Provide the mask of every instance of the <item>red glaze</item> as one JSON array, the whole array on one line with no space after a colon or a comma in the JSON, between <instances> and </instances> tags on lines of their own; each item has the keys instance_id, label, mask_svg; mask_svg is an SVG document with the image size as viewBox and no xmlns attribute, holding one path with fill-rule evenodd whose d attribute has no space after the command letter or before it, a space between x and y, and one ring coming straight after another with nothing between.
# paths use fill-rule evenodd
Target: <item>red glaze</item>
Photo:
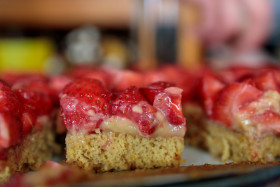
<instances>
[{"instance_id":1,"label":"red glaze","mask_svg":"<svg viewBox=\"0 0 280 187\"><path fill-rule=\"evenodd\" d=\"M21 114L22 110L23 109L22 104L19 99L19 98L16 93L11 90L10 86L9 86L4 82L0 81L0 112L13 112L14 114L19 116Z\"/></svg>"},{"instance_id":2,"label":"red glaze","mask_svg":"<svg viewBox=\"0 0 280 187\"><path fill-rule=\"evenodd\" d=\"M20 80L24 80L26 79L31 80L35 82L40 81L38 82L43 81L47 81L47 78L44 76L40 74L19 74L9 73L5 73L0 76L6 81L4 82L10 83L8 84L12 85L18 81Z\"/></svg>"},{"instance_id":3,"label":"red glaze","mask_svg":"<svg viewBox=\"0 0 280 187\"><path fill-rule=\"evenodd\" d=\"M209 117L212 116L213 112L213 108L216 102L217 96L220 91L225 87L225 84L216 76L210 72L206 72L202 77L200 87L200 94L202 98L202 102L206 113Z\"/></svg>"},{"instance_id":4,"label":"red glaze","mask_svg":"<svg viewBox=\"0 0 280 187\"><path fill-rule=\"evenodd\" d=\"M115 95L105 89L100 81L92 79L79 79L67 85L60 94L60 103L62 111L62 115L68 131L77 130L75 131L84 130L88 132L93 132L98 128L102 121L107 119L113 115L115 115L127 118L135 122L138 126L139 131L145 136L151 135L155 130L158 124L156 113L159 109L172 125L185 125L185 119L182 114L181 103L181 89L174 87L166 87L174 85L163 82L150 85L151 87L143 88L144 92L141 93L137 87L133 86L115 94ZM151 97L158 98L158 101L154 103L154 106L145 99ZM146 91L147 95L142 95ZM151 91L147 90L149 89L154 89Z\"/></svg>"},{"instance_id":5,"label":"red glaze","mask_svg":"<svg viewBox=\"0 0 280 187\"><path fill-rule=\"evenodd\" d=\"M113 101L112 106L112 115L118 115L129 119L133 121L137 124L138 124L138 128L142 134L147 135L148 135L152 134L155 130L157 123L155 119L155 113L158 111L151 105L150 105L140 92L139 89L133 86L134 87L130 87L125 90ZM133 107L136 106L136 105L142 109L142 114L137 111L133 110Z\"/></svg>"},{"instance_id":6,"label":"red glaze","mask_svg":"<svg viewBox=\"0 0 280 187\"><path fill-rule=\"evenodd\" d=\"M99 67L85 66L78 66L69 71L67 75L70 77L72 77L74 79L88 78L92 79L96 79L100 81L106 87L110 87L111 80L108 79L112 76L111 75L109 71L104 68Z\"/></svg>"},{"instance_id":7,"label":"red glaze","mask_svg":"<svg viewBox=\"0 0 280 187\"><path fill-rule=\"evenodd\" d=\"M28 87L24 88L14 89L23 103L24 103L25 109L27 111L31 110L32 112L33 110L36 115L41 116L39 115L49 114L53 107L53 105L52 98L47 93L38 91L32 89L32 87Z\"/></svg>"},{"instance_id":8,"label":"red glaze","mask_svg":"<svg viewBox=\"0 0 280 187\"><path fill-rule=\"evenodd\" d=\"M62 111L61 113L65 124L68 130L73 130L71 129L79 130L83 125L86 130L94 130L103 120L110 113L110 109L111 93L104 88L100 81L93 79L79 79L72 82L65 87L62 91L60 95L60 103Z\"/></svg>"},{"instance_id":9,"label":"red glaze","mask_svg":"<svg viewBox=\"0 0 280 187\"><path fill-rule=\"evenodd\" d=\"M7 161L8 157L8 154L6 149L2 149L1 151L0 149L0 161ZM0 163L0 168L1 168L1 164L3 163ZM0 173L2 170L2 169L0 169ZM5 168L4 166L3 168Z\"/></svg>"},{"instance_id":10,"label":"red glaze","mask_svg":"<svg viewBox=\"0 0 280 187\"><path fill-rule=\"evenodd\" d=\"M22 125L19 118L11 112L1 112L0 115L0 130L1 128L0 135L0 150L4 148L7 148L11 146L15 145L20 142L20 141L22 137L21 131L22 133Z\"/></svg>"},{"instance_id":11,"label":"red glaze","mask_svg":"<svg viewBox=\"0 0 280 187\"><path fill-rule=\"evenodd\" d=\"M155 96L161 92L166 88L171 87L175 87L175 85L176 84L167 82L161 81L153 83L146 87L140 88L141 93L143 93L143 94L149 102L151 104L153 104L155 97Z\"/></svg>"},{"instance_id":12,"label":"red glaze","mask_svg":"<svg viewBox=\"0 0 280 187\"><path fill-rule=\"evenodd\" d=\"M240 108L241 108L247 105L251 102L256 100L263 95L262 91L249 84L245 83L235 83L227 85L223 90L222 90L217 99L216 105L214 106L213 110L213 114L212 118L220 122L229 127L233 126L233 115L239 112Z\"/></svg>"},{"instance_id":13,"label":"red glaze","mask_svg":"<svg viewBox=\"0 0 280 187\"><path fill-rule=\"evenodd\" d=\"M1 128L0 133L0 149L7 148L16 144L19 143L23 136L24 136L30 132L32 128L36 123L37 118L42 115L50 115L51 112L54 106L54 101L58 97L54 94L53 90L48 87L48 79L40 75L17 75L11 76L10 74L10 81L13 85L12 88L3 82L0 82L0 118L1 122L0 124Z\"/></svg>"},{"instance_id":14,"label":"red glaze","mask_svg":"<svg viewBox=\"0 0 280 187\"><path fill-rule=\"evenodd\" d=\"M171 82L175 83L177 86L183 89L182 96L182 98L183 102L187 102L193 100L194 96L195 96L199 78L200 74L200 72L198 71L194 71L193 73L186 71L181 68L174 66L168 65L170 66L165 66L155 70L145 73L144 78L145 85L151 84L151 83L160 81Z\"/></svg>"},{"instance_id":15,"label":"red glaze","mask_svg":"<svg viewBox=\"0 0 280 187\"><path fill-rule=\"evenodd\" d=\"M130 70L123 70L121 71L117 71L111 72L111 88L112 88L117 91L120 91L125 89L131 86L135 86L139 87L144 85L143 73L142 75L140 72L138 72Z\"/></svg>"},{"instance_id":16,"label":"red glaze","mask_svg":"<svg viewBox=\"0 0 280 187\"><path fill-rule=\"evenodd\" d=\"M252 79L255 86L259 89L265 91L271 90L275 90L279 92L279 85L276 80L274 73L270 71L266 71L268 72L264 72L257 76L256 76Z\"/></svg>"},{"instance_id":17,"label":"red glaze","mask_svg":"<svg viewBox=\"0 0 280 187\"><path fill-rule=\"evenodd\" d=\"M186 124L186 120L183 115L182 110L181 102L182 98L181 93L182 93L182 89L175 87L171 87L164 89L164 90L155 96L154 104L154 107L161 111L167 118L168 121L173 125L184 125Z\"/></svg>"},{"instance_id":18,"label":"red glaze","mask_svg":"<svg viewBox=\"0 0 280 187\"><path fill-rule=\"evenodd\" d=\"M50 115L58 99L53 90L48 86L48 82L45 80L41 80L33 81L32 77L31 79L26 78L25 79L17 80L14 84L12 88L16 94L17 94L20 99L22 103L23 109L21 116L21 118L23 129L23 135L25 135L29 133L33 127L37 124L36 122L38 118L39 117L43 115Z\"/></svg>"},{"instance_id":19,"label":"red glaze","mask_svg":"<svg viewBox=\"0 0 280 187\"><path fill-rule=\"evenodd\" d=\"M16 94L12 91L10 87L3 82L0 82L0 135L0 150L4 148L7 148L18 143L22 137L21 133L22 129L22 126L20 122L20 117L22 110L22 106L20 101Z\"/></svg>"},{"instance_id":20,"label":"red glaze","mask_svg":"<svg viewBox=\"0 0 280 187\"><path fill-rule=\"evenodd\" d=\"M226 83L230 83L239 82L240 80L244 80L246 78L250 77L254 74L256 70L255 68L247 67L238 66L236 67L231 67L227 69L221 71L219 74Z\"/></svg>"},{"instance_id":21,"label":"red glaze","mask_svg":"<svg viewBox=\"0 0 280 187\"><path fill-rule=\"evenodd\" d=\"M21 116L22 128L23 135L27 135L35 125L36 123L37 116L35 111L27 107L24 110L24 111Z\"/></svg>"},{"instance_id":22,"label":"red glaze","mask_svg":"<svg viewBox=\"0 0 280 187\"><path fill-rule=\"evenodd\" d=\"M57 96L61 90L68 84L74 80L70 77L65 75L55 75L57 76L52 76L50 79L49 85L50 87L51 88L56 91Z\"/></svg>"}]
</instances>

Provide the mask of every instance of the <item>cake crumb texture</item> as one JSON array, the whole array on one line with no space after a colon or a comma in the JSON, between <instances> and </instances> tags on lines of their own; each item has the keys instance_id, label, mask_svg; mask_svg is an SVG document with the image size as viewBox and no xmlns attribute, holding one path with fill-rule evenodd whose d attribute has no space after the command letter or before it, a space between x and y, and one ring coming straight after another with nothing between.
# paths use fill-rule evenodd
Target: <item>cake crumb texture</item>
<instances>
[{"instance_id":1,"label":"cake crumb texture","mask_svg":"<svg viewBox=\"0 0 280 187\"><path fill-rule=\"evenodd\" d=\"M207 132L205 124L204 126L206 116L205 115L203 110L200 106L196 104L192 104L188 103L183 106L183 112L185 117L186 115L188 129L187 132L185 136L185 144L189 145L203 149L207 149L205 139L206 141Z\"/></svg>"},{"instance_id":2,"label":"cake crumb texture","mask_svg":"<svg viewBox=\"0 0 280 187\"><path fill-rule=\"evenodd\" d=\"M8 160L4 161L0 161L0 165L4 166L0 170L0 182L7 180L10 176L18 172L24 172L32 170L36 170L39 169L40 165L48 160L50 160L53 152L55 150L58 148L54 141L54 136L53 131L49 125L45 125L44 129L37 130L35 129L23 139L21 143L8 149Z\"/></svg>"},{"instance_id":3,"label":"cake crumb texture","mask_svg":"<svg viewBox=\"0 0 280 187\"><path fill-rule=\"evenodd\" d=\"M188 131L185 137L185 143L192 146L201 148L209 151L213 155L219 157L222 161L231 160L235 162L249 161L254 162L263 162L272 161L280 156L280 136L273 134L265 134L261 136L254 134L254 131L244 132L246 131L235 131L215 122L214 122L207 118L200 106L192 104L184 105L184 115L187 116L188 124Z\"/></svg>"},{"instance_id":4,"label":"cake crumb texture","mask_svg":"<svg viewBox=\"0 0 280 187\"><path fill-rule=\"evenodd\" d=\"M264 135L259 137L259 136L250 135L246 133L242 132L237 132L226 128L218 124L212 123L214 122L209 121L207 127L208 132L206 138L206 143L209 150L211 154L221 157L222 160L225 161L229 159L237 162L244 161L273 161L276 157L280 156L280 137L274 134L270 134Z\"/></svg>"},{"instance_id":5,"label":"cake crumb texture","mask_svg":"<svg viewBox=\"0 0 280 187\"><path fill-rule=\"evenodd\" d=\"M169 137L165 138L161 137L153 138L148 138L121 133L111 133L90 134L77 133L67 134L66 141L66 154L67 162L86 170L95 170L96 172L115 171L149 168L170 167L179 166L182 161L181 158L181 153L184 148L184 139L177 137Z\"/></svg>"}]
</instances>

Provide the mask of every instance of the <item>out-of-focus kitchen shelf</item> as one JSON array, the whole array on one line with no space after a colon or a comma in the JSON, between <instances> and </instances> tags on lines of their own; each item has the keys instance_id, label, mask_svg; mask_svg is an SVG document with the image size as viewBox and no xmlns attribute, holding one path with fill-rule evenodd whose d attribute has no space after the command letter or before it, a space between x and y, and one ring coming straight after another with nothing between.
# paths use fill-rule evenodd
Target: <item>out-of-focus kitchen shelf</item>
<instances>
[{"instance_id":1,"label":"out-of-focus kitchen shelf","mask_svg":"<svg viewBox=\"0 0 280 187\"><path fill-rule=\"evenodd\" d=\"M136 1L130 0L57 0L0 0L0 27L12 26L16 26L38 28L71 28L86 24L93 24L100 27L115 28L127 28L132 20L133 4Z\"/></svg>"}]
</instances>

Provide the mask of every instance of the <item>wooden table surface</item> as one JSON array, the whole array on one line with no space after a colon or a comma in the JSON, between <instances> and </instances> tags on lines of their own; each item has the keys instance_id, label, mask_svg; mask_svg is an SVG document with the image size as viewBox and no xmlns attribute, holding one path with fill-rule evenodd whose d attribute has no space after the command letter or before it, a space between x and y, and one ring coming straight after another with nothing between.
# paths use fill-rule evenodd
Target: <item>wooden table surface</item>
<instances>
[{"instance_id":1,"label":"wooden table surface","mask_svg":"<svg viewBox=\"0 0 280 187\"><path fill-rule=\"evenodd\" d=\"M0 27L13 26L44 28L71 28L86 24L93 24L97 26L113 28L128 28L131 21L133 10L133 3L136 1L130 0L90 0L23 0L0 0Z\"/></svg>"}]
</instances>

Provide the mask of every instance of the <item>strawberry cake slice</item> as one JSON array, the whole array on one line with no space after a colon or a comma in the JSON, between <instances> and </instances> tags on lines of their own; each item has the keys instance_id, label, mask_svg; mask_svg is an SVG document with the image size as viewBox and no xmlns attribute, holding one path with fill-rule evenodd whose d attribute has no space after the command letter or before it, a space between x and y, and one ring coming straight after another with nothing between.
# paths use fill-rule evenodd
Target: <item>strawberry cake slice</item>
<instances>
[{"instance_id":1,"label":"strawberry cake slice","mask_svg":"<svg viewBox=\"0 0 280 187\"><path fill-rule=\"evenodd\" d=\"M53 152L56 148L56 144L54 142L54 135L52 130L53 122L52 118L53 116L53 110L55 99L52 95L52 91L48 87L43 77L34 79L34 77L24 77L26 78L21 78L14 81L12 87L2 81L0 83L0 181L4 181L11 175L15 173L38 169L41 164L51 158Z\"/></svg>"},{"instance_id":2,"label":"strawberry cake slice","mask_svg":"<svg viewBox=\"0 0 280 187\"><path fill-rule=\"evenodd\" d=\"M187 138L192 145L198 146L202 146L210 151L213 155L221 157L224 161L229 159L237 162L244 161L269 161L273 160L280 155L280 92L279 82L277 81L275 71L258 69L259 71L244 72L247 75L235 75L239 78L235 78L233 73L231 78L227 79L211 72L205 72L201 80L200 90L202 106L203 109L196 113L198 117L188 126L189 134Z\"/></svg>"},{"instance_id":3,"label":"strawberry cake slice","mask_svg":"<svg viewBox=\"0 0 280 187\"><path fill-rule=\"evenodd\" d=\"M182 89L176 87L172 84L164 82L158 82L144 88L139 88L132 86L120 92L112 93L105 88L100 81L93 79L84 79L78 79L67 85L62 91L60 95L61 114L68 131L66 139L66 153L67 163L75 165L86 170L94 170L98 172L128 170L132 169L165 167L178 166L182 162L181 157L181 153L184 148L184 137L186 130L186 124L185 119L182 114L181 103L181 95Z\"/></svg>"}]
</instances>

